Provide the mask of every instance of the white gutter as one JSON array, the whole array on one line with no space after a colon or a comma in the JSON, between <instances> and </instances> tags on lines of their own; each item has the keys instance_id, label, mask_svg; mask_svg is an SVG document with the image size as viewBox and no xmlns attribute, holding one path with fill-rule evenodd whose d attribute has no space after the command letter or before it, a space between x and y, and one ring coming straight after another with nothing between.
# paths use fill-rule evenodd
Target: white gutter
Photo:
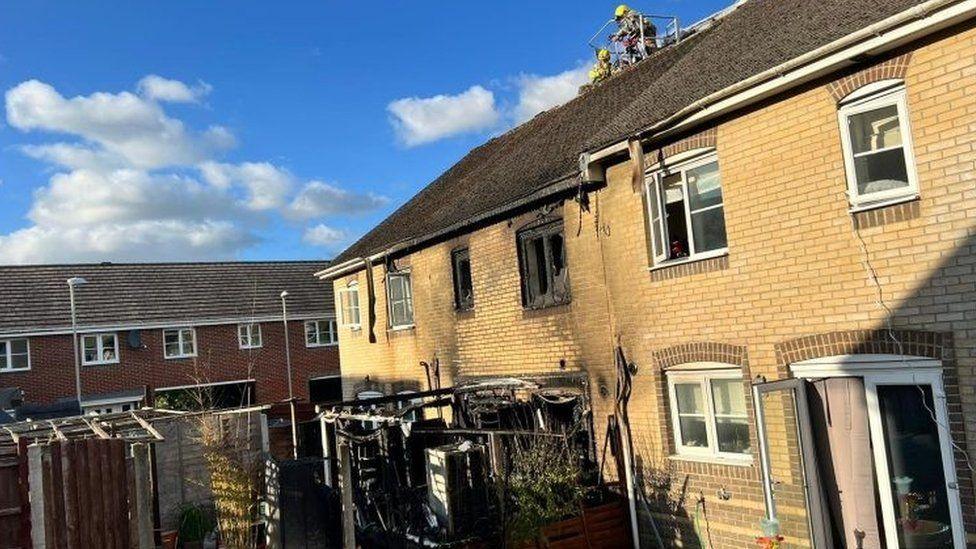
<instances>
[{"instance_id":1,"label":"white gutter","mask_svg":"<svg viewBox=\"0 0 976 549\"><path fill-rule=\"evenodd\" d=\"M632 138L662 137L755 103L790 88L798 86L853 63L854 58L864 55L876 55L921 38L972 17L976 14L976 0L931 0L845 36L833 42L711 94L691 104L672 115L636 133ZM592 152L590 161L596 161L627 150L625 140Z\"/></svg>"}]
</instances>

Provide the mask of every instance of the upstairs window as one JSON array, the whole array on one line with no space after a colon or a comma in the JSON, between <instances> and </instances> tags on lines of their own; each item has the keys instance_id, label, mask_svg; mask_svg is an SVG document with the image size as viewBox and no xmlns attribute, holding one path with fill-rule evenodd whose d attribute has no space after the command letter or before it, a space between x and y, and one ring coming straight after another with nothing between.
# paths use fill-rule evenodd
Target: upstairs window
<instances>
[{"instance_id":1,"label":"upstairs window","mask_svg":"<svg viewBox=\"0 0 976 549\"><path fill-rule=\"evenodd\" d=\"M261 325L258 323L249 323L245 324L240 324L238 327L239 349L254 349L262 347L262 338Z\"/></svg>"},{"instance_id":2,"label":"upstairs window","mask_svg":"<svg viewBox=\"0 0 976 549\"><path fill-rule=\"evenodd\" d=\"M865 207L889 201L915 197L918 193L907 108L906 91L902 82L889 80L868 85L848 96L839 109L840 122L850 203L855 207Z\"/></svg>"},{"instance_id":3,"label":"upstairs window","mask_svg":"<svg viewBox=\"0 0 976 549\"><path fill-rule=\"evenodd\" d=\"M197 355L197 350L195 338L195 330L192 328L180 328L178 329L168 329L163 331L164 343L164 357L167 359L174 359L194 357Z\"/></svg>"},{"instance_id":4,"label":"upstairs window","mask_svg":"<svg viewBox=\"0 0 976 549\"><path fill-rule=\"evenodd\" d=\"M359 301L359 289L358 282L353 281L345 288L338 289L339 313L340 323L345 327L352 329L359 329L361 326L361 317Z\"/></svg>"},{"instance_id":5,"label":"upstairs window","mask_svg":"<svg viewBox=\"0 0 976 549\"><path fill-rule=\"evenodd\" d=\"M719 255L727 251L727 242L722 189L717 157L713 154L665 168L646 179L646 189L652 253L655 264L661 264L667 261L688 260Z\"/></svg>"},{"instance_id":6,"label":"upstairs window","mask_svg":"<svg viewBox=\"0 0 976 549\"><path fill-rule=\"evenodd\" d=\"M395 329L412 327L414 323L414 314L412 300L411 276L409 272L395 272L387 275L387 287L388 309L390 327Z\"/></svg>"},{"instance_id":7,"label":"upstairs window","mask_svg":"<svg viewBox=\"0 0 976 549\"><path fill-rule=\"evenodd\" d=\"M329 320L314 320L305 322L305 331L306 347L315 347L333 345L337 344L337 331L335 321Z\"/></svg>"},{"instance_id":8,"label":"upstairs window","mask_svg":"<svg viewBox=\"0 0 976 549\"><path fill-rule=\"evenodd\" d=\"M521 231L517 237L521 274L523 306L532 309L541 308L569 303L571 298L566 261L563 225L561 220Z\"/></svg>"},{"instance_id":9,"label":"upstairs window","mask_svg":"<svg viewBox=\"0 0 976 549\"><path fill-rule=\"evenodd\" d=\"M741 370L737 369L693 370L667 373L675 446L678 455L749 460L750 454L749 421L746 406L746 397Z\"/></svg>"},{"instance_id":10,"label":"upstairs window","mask_svg":"<svg viewBox=\"0 0 976 549\"><path fill-rule=\"evenodd\" d=\"M86 334L81 337L82 349L82 365L94 365L118 363L118 342L116 333L106 333L102 334Z\"/></svg>"},{"instance_id":11,"label":"upstairs window","mask_svg":"<svg viewBox=\"0 0 976 549\"><path fill-rule=\"evenodd\" d=\"M29 350L28 339L12 339L10 340L0 340L0 373L13 371L30 370Z\"/></svg>"},{"instance_id":12,"label":"upstairs window","mask_svg":"<svg viewBox=\"0 0 976 549\"><path fill-rule=\"evenodd\" d=\"M455 306L456 310L461 311L467 311L473 309L474 305L473 286L471 271L469 250L466 248L452 252L451 258L452 264Z\"/></svg>"}]
</instances>

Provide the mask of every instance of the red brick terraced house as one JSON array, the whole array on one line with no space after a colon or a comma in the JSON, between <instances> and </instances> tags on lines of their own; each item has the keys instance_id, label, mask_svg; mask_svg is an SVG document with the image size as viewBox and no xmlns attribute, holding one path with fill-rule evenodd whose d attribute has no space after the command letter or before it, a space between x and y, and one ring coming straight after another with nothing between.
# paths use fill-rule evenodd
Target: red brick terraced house
<instances>
[{"instance_id":1,"label":"red brick terraced house","mask_svg":"<svg viewBox=\"0 0 976 549\"><path fill-rule=\"evenodd\" d=\"M576 97L477 147L318 273L335 286L345 397L430 388L422 363L440 363L445 386L487 376L547 379L583 378L598 442L614 418L628 422L621 469L608 474L625 481L641 546L738 548L756 547L756 537L777 525L786 547L943 548L976 547L976 496L973 483L976 431L976 0L746 0L684 32L681 39ZM626 416L614 398L620 372L634 372Z\"/></svg>"},{"instance_id":2,"label":"red brick terraced house","mask_svg":"<svg viewBox=\"0 0 976 549\"><path fill-rule=\"evenodd\" d=\"M300 399L335 400L340 365L331 288L311 275L329 264L321 261L288 262L158 263L0 266L0 388L21 390L22 415L55 413L77 402L68 278L80 277L87 282L75 287L80 365L81 405L87 413L119 411L164 401L167 395L189 394L186 390L206 386L213 405L267 404L288 399L288 389L281 293L287 291L288 337L291 354L294 395Z\"/></svg>"}]
</instances>

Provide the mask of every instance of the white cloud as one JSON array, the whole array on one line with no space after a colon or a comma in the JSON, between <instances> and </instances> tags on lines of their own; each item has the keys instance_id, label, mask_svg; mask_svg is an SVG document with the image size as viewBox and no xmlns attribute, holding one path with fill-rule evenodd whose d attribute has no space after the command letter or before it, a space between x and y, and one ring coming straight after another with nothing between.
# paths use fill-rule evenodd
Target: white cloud
<instances>
[{"instance_id":1,"label":"white cloud","mask_svg":"<svg viewBox=\"0 0 976 549\"><path fill-rule=\"evenodd\" d=\"M140 94L100 92L67 99L48 84L32 79L6 92L7 122L18 130L59 135L50 142L19 146L23 154L58 168L45 185L36 189L27 216L31 226L0 236L0 263L40 263L90 261L205 260L232 258L259 240L254 231L273 216L303 217L361 212L386 200L327 186L337 205L331 208L316 192L318 181L303 185L287 169L265 162L224 163L217 153L234 145L233 134L219 125L200 132L188 129L183 122L164 113L162 103L188 100L187 90L197 98L210 89L176 85L183 83L147 77L139 83ZM342 231L321 224L302 235L307 242L339 242Z\"/></svg>"},{"instance_id":2,"label":"white cloud","mask_svg":"<svg viewBox=\"0 0 976 549\"><path fill-rule=\"evenodd\" d=\"M287 171L266 162L247 162L237 165L213 162L202 163L200 168L205 180L220 189L227 189L236 184L244 187L247 191L246 206L252 210L266 210L280 208L286 204L288 196L293 186L293 178Z\"/></svg>"},{"instance_id":3,"label":"white cloud","mask_svg":"<svg viewBox=\"0 0 976 549\"><path fill-rule=\"evenodd\" d=\"M224 128L217 126L199 134L187 131L181 121L168 117L157 103L129 92L115 94L103 92L67 99L48 84L35 80L31 80L20 84L6 92L6 117L11 126L24 131L39 130L74 135L91 144L97 144L107 154L118 157L134 167L149 169L190 164L202 161L214 154L233 145L232 135Z\"/></svg>"},{"instance_id":4,"label":"white cloud","mask_svg":"<svg viewBox=\"0 0 976 549\"><path fill-rule=\"evenodd\" d=\"M415 97L398 99L390 103L387 108L393 116L393 123L399 139L407 146L415 146L455 135L489 129L497 124L500 118L500 113L496 107L494 93L480 86L474 86L457 95L438 95L426 98Z\"/></svg>"},{"instance_id":5,"label":"white cloud","mask_svg":"<svg viewBox=\"0 0 976 549\"><path fill-rule=\"evenodd\" d=\"M150 100L172 102L189 103L198 101L212 90L212 86L204 82L200 82L194 86L189 86L181 81L169 79L153 74L145 77L139 81L137 88L140 94Z\"/></svg>"},{"instance_id":6,"label":"white cloud","mask_svg":"<svg viewBox=\"0 0 976 549\"><path fill-rule=\"evenodd\" d=\"M427 98L407 98L395 100L388 105L388 110L393 116L392 121L398 137L406 146L415 146L465 133L496 128L502 119L515 124L521 124L541 112L560 105L577 96L579 88L588 81L588 66L581 65L576 68L548 76L524 74L515 78L518 94L514 103L504 107L498 106L494 93L477 84L459 95L438 95Z\"/></svg>"},{"instance_id":7,"label":"white cloud","mask_svg":"<svg viewBox=\"0 0 976 549\"><path fill-rule=\"evenodd\" d=\"M155 175L138 170L123 169L107 172L80 170L55 174L46 186L35 191L33 204L27 217L36 224L55 228L88 227L101 224L126 223L148 220L177 220L189 222L204 220L232 219L246 215L225 193L188 178L167 174Z\"/></svg>"},{"instance_id":8,"label":"white cloud","mask_svg":"<svg viewBox=\"0 0 976 549\"><path fill-rule=\"evenodd\" d=\"M189 223L177 220L149 220L130 223L110 223L83 227L61 228L37 225L6 235L0 235L0 263L22 264L33 263L66 263L94 261L176 261L229 259L235 257L238 251L256 241L254 236L225 221L204 221Z\"/></svg>"},{"instance_id":9,"label":"white cloud","mask_svg":"<svg viewBox=\"0 0 976 549\"><path fill-rule=\"evenodd\" d=\"M372 193L362 194L354 193L320 181L309 181L289 205L288 213L293 217L303 219L309 219L338 214L353 215L367 212L383 206L388 202L388 198Z\"/></svg>"},{"instance_id":10,"label":"white cloud","mask_svg":"<svg viewBox=\"0 0 976 549\"><path fill-rule=\"evenodd\" d=\"M541 112L562 104L577 96L579 87L588 81L588 69L585 65L551 76L523 75L518 78L519 93L518 100L513 113L516 123L521 123L530 119Z\"/></svg>"},{"instance_id":11,"label":"white cloud","mask_svg":"<svg viewBox=\"0 0 976 549\"><path fill-rule=\"evenodd\" d=\"M320 247L333 248L348 238L346 232L329 227L323 224L319 224L305 230L303 237L303 241L307 244Z\"/></svg>"}]
</instances>

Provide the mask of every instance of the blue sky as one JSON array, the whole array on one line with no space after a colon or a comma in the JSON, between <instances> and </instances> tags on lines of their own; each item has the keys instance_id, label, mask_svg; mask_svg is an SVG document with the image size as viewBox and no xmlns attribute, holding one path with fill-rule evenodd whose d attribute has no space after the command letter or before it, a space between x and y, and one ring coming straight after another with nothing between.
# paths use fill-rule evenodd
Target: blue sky
<instances>
[{"instance_id":1,"label":"blue sky","mask_svg":"<svg viewBox=\"0 0 976 549\"><path fill-rule=\"evenodd\" d=\"M4 94L4 112L0 122L0 264L111 261L328 258L352 242L475 146L540 110L566 100L581 80L591 55L585 42L616 7L613 2L571 1L530 3L500 0L489 2L419 2L373 3L321 1L304 3L238 2L83 3L23 2L6 4L0 20L0 89ZM728 2L668 0L633 7L695 21L725 6Z\"/></svg>"}]
</instances>

